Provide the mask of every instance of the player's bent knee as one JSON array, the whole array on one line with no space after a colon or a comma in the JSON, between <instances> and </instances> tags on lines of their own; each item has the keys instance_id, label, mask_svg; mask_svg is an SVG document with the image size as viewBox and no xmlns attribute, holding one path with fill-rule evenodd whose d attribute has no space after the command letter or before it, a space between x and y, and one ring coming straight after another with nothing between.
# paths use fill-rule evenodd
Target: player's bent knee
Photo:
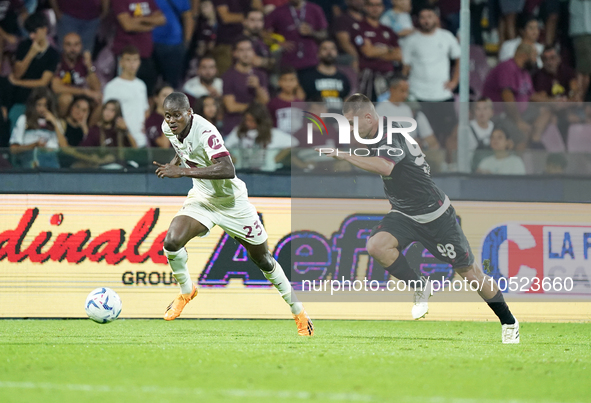
<instances>
[{"instance_id":1,"label":"player's bent knee","mask_svg":"<svg viewBox=\"0 0 591 403\"><path fill-rule=\"evenodd\" d=\"M250 254L251 259L260 269L264 271L269 272L273 270L275 266L273 257L270 252L266 252L261 254Z\"/></svg>"},{"instance_id":2,"label":"player's bent knee","mask_svg":"<svg viewBox=\"0 0 591 403\"><path fill-rule=\"evenodd\" d=\"M164 249L165 249L172 252L180 250L185 244L185 242L173 233L169 231L167 234L163 243Z\"/></svg>"}]
</instances>

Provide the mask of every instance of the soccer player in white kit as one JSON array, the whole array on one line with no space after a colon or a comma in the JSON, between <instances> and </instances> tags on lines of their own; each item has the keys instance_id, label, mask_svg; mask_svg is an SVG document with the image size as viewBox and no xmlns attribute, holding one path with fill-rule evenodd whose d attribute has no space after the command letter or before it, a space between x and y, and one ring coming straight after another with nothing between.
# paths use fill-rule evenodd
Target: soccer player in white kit
<instances>
[{"instance_id":1,"label":"soccer player in white kit","mask_svg":"<svg viewBox=\"0 0 591 403\"><path fill-rule=\"evenodd\" d=\"M269 251L267 243L267 234L259 218L255 207L249 202L245 184L236 177L234 165L217 128L201 116L193 113L188 99L183 93L175 92L166 97L163 107L165 112L162 130L171 143L176 153L172 161L165 165L154 162L157 166L156 175L160 178L170 178L189 177L193 179L193 185L183 206L171 222L164 243L164 252L172 269L174 276L181 288L180 294L167 308L164 319L173 320L179 316L187 303L197 296L197 288L191 280L187 264L188 255L184 245L193 238L206 236L214 225L218 225L245 247L251 260L260 268L266 278L272 283L289 306L296 322L299 336L312 336L314 331L313 325L302 305L296 298L290 283L282 268Z\"/></svg>"}]
</instances>

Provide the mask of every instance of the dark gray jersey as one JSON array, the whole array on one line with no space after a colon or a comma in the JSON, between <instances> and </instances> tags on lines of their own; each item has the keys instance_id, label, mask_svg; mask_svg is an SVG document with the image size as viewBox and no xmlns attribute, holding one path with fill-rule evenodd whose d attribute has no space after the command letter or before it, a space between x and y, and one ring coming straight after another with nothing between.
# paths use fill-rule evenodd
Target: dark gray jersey
<instances>
[{"instance_id":1,"label":"dark gray jersey","mask_svg":"<svg viewBox=\"0 0 591 403\"><path fill-rule=\"evenodd\" d=\"M414 145L407 141L402 134L396 133L392 134L392 144L388 144L385 132L382 140L374 145L368 145L371 156L377 156L387 159L395 164L390 176L382 176L384 184L384 191L390 202L393 210L399 211L410 216L418 216L436 211L445 203L447 197L444 192L437 187L430 176L430 168L419 145ZM387 123L384 122L384 129Z\"/></svg>"}]
</instances>

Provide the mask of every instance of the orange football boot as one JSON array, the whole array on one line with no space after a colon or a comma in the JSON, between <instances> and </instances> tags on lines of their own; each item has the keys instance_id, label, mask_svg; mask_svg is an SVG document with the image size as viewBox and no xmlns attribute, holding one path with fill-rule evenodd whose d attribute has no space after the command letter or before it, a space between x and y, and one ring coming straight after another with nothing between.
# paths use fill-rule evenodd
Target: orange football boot
<instances>
[{"instance_id":1,"label":"orange football boot","mask_svg":"<svg viewBox=\"0 0 591 403\"><path fill-rule=\"evenodd\" d=\"M196 287L194 283L192 285L192 292L188 294L180 294L171 302L166 311L164 317L165 320L170 321L175 319L180 316L185 306L193 299L197 296L198 292Z\"/></svg>"},{"instance_id":2,"label":"orange football boot","mask_svg":"<svg viewBox=\"0 0 591 403\"><path fill-rule=\"evenodd\" d=\"M297 326L299 336L313 336L314 330L313 324L311 320L305 310L301 310L303 311L297 315L293 315Z\"/></svg>"}]
</instances>

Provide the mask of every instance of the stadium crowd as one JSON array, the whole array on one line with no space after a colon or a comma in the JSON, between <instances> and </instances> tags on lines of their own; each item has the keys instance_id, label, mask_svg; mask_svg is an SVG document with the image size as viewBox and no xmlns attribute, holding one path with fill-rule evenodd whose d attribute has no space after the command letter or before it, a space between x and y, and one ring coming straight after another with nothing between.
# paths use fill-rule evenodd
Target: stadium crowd
<instances>
[{"instance_id":1,"label":"stadium crowd","mask_svg":"<svg viewBox=\"0 0 591 403\"><path fill-rule=\"evenodd\" d=\"M456 170L458 121L457 117L460 47L458 40L460 0L12 0L0 0L0 148L9 149L0 156L0 166L22 168L97 167L126 159L125 153L83 152L85 148L168 148L170 144L160 129L164 116L162 100L176 89L188 95L194 110L218 126L229 147L238 148L237 167L270 171L291 166L312 171L317 165L309 153L286 153L286 148L305 145L307 125L303 111L339 112L344 99L353 92L362 92L376 102L379 115L414 117L419 122L415 134L436 172ZM469 144L474 172L503 174L548 173L566 172L568 152L591 152L591 103L590 79L591 73L591 0L471 0L471 114ZM336 128L329 126L327 136L314 136L315 145L335 146ZM543 168L530 156L545 150ZM588 158L580 165L591 174Z\"/></svg>"}]
</instances>

